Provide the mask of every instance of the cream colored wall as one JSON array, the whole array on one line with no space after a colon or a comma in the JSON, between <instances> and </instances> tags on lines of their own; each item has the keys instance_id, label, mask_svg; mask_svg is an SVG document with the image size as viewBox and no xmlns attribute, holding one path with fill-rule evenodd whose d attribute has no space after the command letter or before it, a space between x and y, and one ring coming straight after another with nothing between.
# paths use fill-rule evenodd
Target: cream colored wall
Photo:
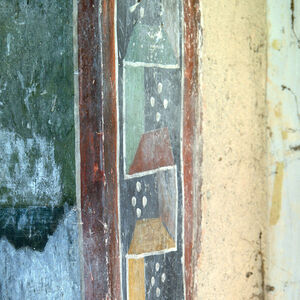
<instances>
[{"instance_id":1,"label":"cream colored wall","mask_svg":"<svg viewBox=\"0 0 300 300\"><path fill-rule=\"evenodd\" d=\"M264 244L267 213L266 194L266 117L265 113L266 57L267 30L266 21L266 4L264 0L201 0L203 39L201 74L202 78L201 86L203 113L203 190L202 206L203 212L201 249L196 276L197 287L197 299L263 299L262 288L262 280L264 273Z\"/></svg>"}]
</instances>

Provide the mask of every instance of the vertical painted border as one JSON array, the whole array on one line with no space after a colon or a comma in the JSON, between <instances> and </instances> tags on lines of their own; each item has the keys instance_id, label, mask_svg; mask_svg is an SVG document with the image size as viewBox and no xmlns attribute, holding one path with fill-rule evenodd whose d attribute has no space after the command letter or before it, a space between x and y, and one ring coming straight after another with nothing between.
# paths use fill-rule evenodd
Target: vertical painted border
<instances>
[{"instance_id":1,"label":"vertical painted border","mask_svg":"<svg viewBox=\"0 0 300 300\"><path fill-rule=\"evenodd\" d=\"M82 243L84 299L120 299L120 293L118 211L117 166L117 112L115 78L116 74L115 67L115 41L114 22L114 14L115 0L78 0L78 58L79 92L80 164L80 196L82 228Z\"/></svg>"},{"instance_id":2,"label":"vertical painted border","mask_svg":"<svg viewBox=\"0 0 300 300\"><path fill-rule=\"evenodd\" d=\"M119 92L118 88L119 76L119 66L118 47L117 24L117 16L118 12L117 3L118 0L116 0L114 4L114 27L115 43L115 47L114 51L115 55L115 71L116 69L115 78L116 101L117 134L117 159L116 157L117 163L117 194L118 200L117 198L118 206L118 227L119 233L118 237L119 241L119 275L119 282L120 298L118 299L123 299L123 286L122 271L123 273L122 264L122 244L121 229L120 196L120 145L119 118ZM126 271L128 275L128 270L126 270Z\"/></svg>"},{"instance_id":3,"label":"vertical painted border","mask_svg":"<svg viewBox=\"0 0 300 300\"><path fill-rule=\"evenodd\" d=\"M199 73L200 59L201 32L200 19L200 0L183 0L184 10L184 87L183 120L183 145L182 154L183 158L184 208L184 262L185 298L189 300L194 298L195 283L194 280L195 269L200 249L201 219L201 173L202 151L201 133L202 115L200 101L200 77Z\"/></svg>"},{"instance_id":4,"label":"vertical painted border","mask_svg":"<svg viewBox=\"0 0 300 300\"><path fill-rule=\"evenodd\" d=\"M115 33L115 0L102 0L102 6L100 10L100 18L102 26L102 62L103 70L102 68L104 98L103 105L104 139L104 156L106 184L106 214L108 219L108 233L110 242L108 263L109 273L109 279L110 295L111 299L120 299L121 291L120 263L119 258L120 254L119 249L119 224L118 183L118 132L118 106L117 102L116 71L118 67L116 64L115 43L116 38Z\"/></svg>"},{"instance_id":5,"label":"vertical painted border","mask_svg":"<svg viewBox=\"0 0 300 300\"><path fill-rule=\"evenodd\" d=\"M83 238L82 229L81 206L81 189L80 160L80 131L79 108L79 83L78 60L78 21L78 0L73 0L73 53L74 75L74 113L75 135L75 152L76 188L76 205L77 209L78 231L78 241L80 260L80 282L81 298L84 299L84 280L83 271L84 273L83 264L83 243L82 245Z\"/></svg>"},{"instance_id":6,"label":"vertical painted border","mask_svg":"<svg viewBox=\"0 0 300 300\"><path fill-rule=\"evenodd\" d=\"M78 59L79 93L80 163L80 194L82 229L84 299L121 299L120 282L119 237L118 224L119 220L118 195L118 143L117 119L118 115L116 79L116 72L115 9L115 0L78 0ZM184 10L184 67L183 144L182 148L184 193L184 261L185 299L192 299L194 288L194 271L199 252L201 211L201 163L202 159L201 138L201 113L199 97L199 53L201 38L200 33L200 7L199 0L183 0Z\"/></svg>"}]
</instances>

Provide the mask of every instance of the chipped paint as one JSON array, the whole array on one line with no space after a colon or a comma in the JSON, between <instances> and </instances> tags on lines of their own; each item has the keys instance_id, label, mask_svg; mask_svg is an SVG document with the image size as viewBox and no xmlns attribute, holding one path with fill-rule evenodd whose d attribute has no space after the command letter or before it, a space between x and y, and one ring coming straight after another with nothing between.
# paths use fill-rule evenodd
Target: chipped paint
<instances>
[{"instance_id":1,"label":"chipped paint","mask_svg":"<svg viewBox=\"0 0 300 300\"><path fill-rule=\"evenodd\" d=\"M286 130L282 130L281 132L282 138L283 140L287 140L288 138L288 131Z\"/></svg>"},{"instance_id":2,"label":"chipped paint","mask_svg":"<svg viewBox=\"0 0 300 300\"><path fill-rule=\"evenodd\" d=\"M72 0L61 1L46 0L40 1L0 0L0 71L0 208L0 299L80 299L80 258L78 248L78 236L77 211L69 208L75 204L74 108L72 20Z\"/></svg>"},{"instance_id":3,"label":"chipped paint","mask_svg":"<svg viewBox=\"0 0 300 300\"><path fill-rule=\"evenodd\" d=\"M274 41L273 39L272 45L273 49L278 50L278 52L281 48L281 42L279 40L275 39Z\"/></svg>"},{"instance_id":4,"label":"chipped paint","mask_svg":"<svg viewBox=\"0 0 300 300\"><path fill-rule=\"evenodd\" d=\"M61 221L54 234L50 238L43 252L35 251L29 248L24 248L17 250L4 238L0 238L0 299L49 299L80 300L80 272L79 253L77 245L78 241L77 214L76 210L66 211L64 218Z\"/></svg>"},{"instance_id":5,"label":"chipped paint","mask_svg":"<svg viewBox=\"0 0 300 300\"><path fill-rule=\"evenodd\" d=\"M0 151L1 155L0 159L1 167L0 174L1 178L0 189L0 206L16 206L33 205L56 206L60 205L62 200L61 175L61 170L60 166L56 164L55 157L55 151L53 143L38 135L24 140L19 135L12 131L5 130L0 128L1 143L0 144ZM51 185L47 184L51 181Z\"/></svg>"},{"instance_id":6,"label":"chipped paint","mask_svg":"<svg viewBox=\"0 0 300 300\"><path fill-rule=\"evenodd\" d=\"M282 190L284 171L284 163L282 162L277 162L276 167L276 173L273 191L272 202L272 204L270 216L270 225L276 225L280 217L281 208L282 194Z\"/></svg>"}]
</instances>

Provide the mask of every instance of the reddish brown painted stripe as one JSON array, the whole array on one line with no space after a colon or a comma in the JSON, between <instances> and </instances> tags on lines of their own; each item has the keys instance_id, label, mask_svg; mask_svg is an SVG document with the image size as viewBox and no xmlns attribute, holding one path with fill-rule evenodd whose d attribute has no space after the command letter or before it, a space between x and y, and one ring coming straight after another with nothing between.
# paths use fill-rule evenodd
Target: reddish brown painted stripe
<instances>
[{"instance_id":1,"label":"reddish brown painted stripe","mask_svg":"<svg viewBox=\"0 0 300 300\"><path fill-rule=\"evenodd\" d=\"M194 274L199 252L201 211L200 180L200 170L195 169L201 159L197 150L196 143L199 142L199 138L201 131L198 120L203 117L201 115L197 115L199 102L199 79L198 75L199 57L199 40L198 40L200 25L200 19L199 0L183 0L184 8L184 21L185 25L184 40L184 104L183 153L184 189L184 203L185 211L184 236L185 258L185 273L186 295L186 300L194 299Z\"/></svg>"},{"instance_id":2,"label":"reddish brown painted stripe","mask_svg":"<svg viewBox=\"0 0 300 300\"><path fill-rule=\"evenodd\" d=\"M116 140L117 136L116 110L115 73L114 40L114 1L101 0L80 0L78 6L78 47L79 81L80 148L81 162L81 203L83 228L83 244L85 299L120 299L119 249L118 240L118 223L116 150L117 146ZM101 25L98 18L100 1L102 6Z\"/></svg>"},{"instance_id":3,"label":"reddish brown painted stripe","mask_svg":"<svg viewBox=\"0 0 300 300\"><path fill-rule=\"evenodd\" d=\"M106 198L107 221L110 239L109 248L109 263L108 267L110 295L111 299L121 299L120 281L121 279L120 272L119 246L118 201L118 184L117 180L118 176L117 163L117 130L118 126L117 121L117 103L116 90L117 86L116 81L115 48L115 27L114 14L115 0L102 0L102 14L101 18L102 22L103 67L104 93L103 111L104 117L104 154L106 182L105 196Z\"/></svg>"}]
</instances>

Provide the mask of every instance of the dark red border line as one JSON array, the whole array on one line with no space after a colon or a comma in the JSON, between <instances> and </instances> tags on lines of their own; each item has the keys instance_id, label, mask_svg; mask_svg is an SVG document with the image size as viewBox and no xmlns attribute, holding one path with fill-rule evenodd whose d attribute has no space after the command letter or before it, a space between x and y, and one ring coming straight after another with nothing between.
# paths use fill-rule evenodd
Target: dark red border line
<instances>
[{"instance_id":1,"label":"dark red border line","mask_svg":"<svg viewBox=\"0 0 300 300\"><path fill-rule=\"evenodd\" d=\"M80 0L78 4L78 53L79 75L79 100L80 134L81 178L81 200L83 241L84 283L85 299L120 299L119 249L118 238L117 172L116 164L117 160L116 153L117 141L115 75L114 18L114 0ZM99 24L99 4L101 4L101 24Z\"/></svg>"},{"instance_id":2,"label":"dark red border line","mask_svg":"<svg viewBox=\"0 0 300 300\"><path fill-rule=\"evenodd\" d=\"M195 284L194 280L195 270L200 249L201 211L201 178L200 169L202 158L202 154L199 150L202 116L199 109L199 51L200 38L199 34L200 26L200 7L199 0L183 0L184 10L184 105L183 128L183 162L184 184L184 214L185 218L184 227L185 271L185 288L186 300L194 299Z\"/></svg>"}]
</instances>

